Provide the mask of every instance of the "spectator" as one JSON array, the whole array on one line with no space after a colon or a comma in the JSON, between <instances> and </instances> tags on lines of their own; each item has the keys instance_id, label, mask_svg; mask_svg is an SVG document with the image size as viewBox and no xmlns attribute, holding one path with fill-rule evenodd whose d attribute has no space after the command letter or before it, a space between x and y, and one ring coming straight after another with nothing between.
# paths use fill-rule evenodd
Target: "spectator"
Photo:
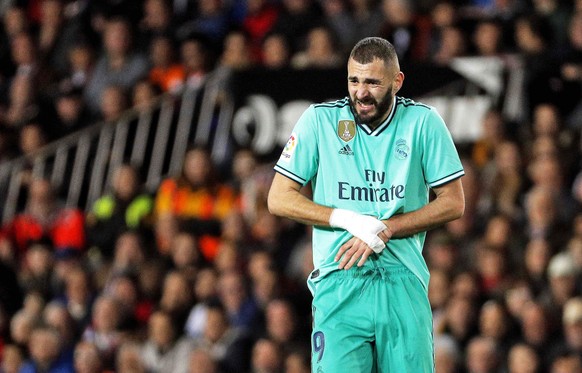
<instances>
[{"instance_id":1,"label":"spectator","mask_svg":"<svg viewBox=\"0 0 582 373\"><path fill-rule=\"evenodd\" d=\"M561 313L565 304L570 298L574 296L577 291L577 285L576 281L577 277L576 267L571 258L566 252L560 252L552 257L548 265L547 271L549 282L549 287L542 297L547 306L554 310L557 315Z\"/></svg>"},{"instance_id":2,"label":"spectator","mask_svg":"<svg viewBox=\"0 0 582 373\"><path fill-rule=\"evenodd\" d=\"M177 36L183 39L191 35L198 34L202 35L218 45L221 43L228 32L228 22L226 6L221 0L208 0L197 3L197 10L193 13L193 17L178 28L177 32Z\"/></svg>"},{"instance_id":3,"label":"spectator","mask_svg":"<svg viewBox=\"0 0 582 373\"><path fill-rule=\"evenodd\" d=\"M201 261L201 255L198 249L196 238L193 234L183 231L177 234L171 242L170 253L172 265L174 268L184 272L185 273L195 275Z\"/></svg>"},{"instance_id":4,"label":"spectator","mask_svg":"<svg viewBox=\"0 0 582 373\"><path fill-rule=\"evenodd\" d=\"M366 37L378 35L385 20L382 10L378 8L376 2L365 0L349 0L349 6L352 8L351 13L353 14L355 25L355 34L352 43L349 47L350 50L353 46L355 41L360 40Z\"/></svg>"},{"instance_id":5,"label":"spectator","mask_svg":"<svg viewBox=\"0 0 582 373\"><path fill-rule=\"evenodd\" d=\"M50 242L31 242L24 256L20 270L19 282L22 289L28 293L33 292L37 292L42 295L45 299L50 299L54 295L51 285L53 278L52 274L54 261L54 249Z\"/></svg>"},{"instance_id":6,"label":"spectator","mask_svg":"<svg viewBox=\"0 0 582 373\"><path fill-rule=\"evenodd\" d=\"M82 87L77 87L68 81L64 81L59 87L59 91L54 103L55 117L55 123L51 124L49 132L50 136L50 140L56 140L81 129L93 124L93 119L89 114L87 107L83 100L82 93Z\"/></svg>"},{"instance_id":7,"label":"spectator","mask_svg":"<svg viewBox=\"0 0 582 373\"><path fill-rule=\"evenodd\" d=\"M45 307L45 299L39 292L31 291L26 293L24 297L23 308L25 312L35 316L35 317L40 318Z\"/></svg>"},{"instance_id":8,"label":"spectator","mask_svg":"<svg viewBox=\"0 0 582 373\"><path fill-rule=\"evenodd\" d=\"M149 47L150 58L152 67L149 72L149 80L164 92L177 92L183 84L185 79L185 69L183 65L177 62L177 53L174 45L175 43L170 36L162 34L153 37ZM194 52L192 58L196 57Z\"/></svg>"},{"instance_id":9,"label":"spectator","mask_svg":"<svg viewBox=\"0 0 582 373\"><path fill-rule=\"evenodd\" d=\"M530 239L539 238L547 240L552 248L561 248L565 244L564 240L567 236L566 231L567 227L559 222L558 211L559 201L556 190L552 188L541 186L533 186L525 197L524 206L526 217L525 228L526 238ZM544 177L548 178L550 174L546 173ZM538 177L542 177L542 173L538 173Z\"/></svg>"},{"instance_id":10,"label":"spectator","mask_svg":"<svg viewBox=\"0 0 582 373\"><path fill-rule=\"evenodd\" d=\"M291 50L299 50L304 44L308 32L313 28L319 24L322 16L322 11L318 2L311 0L282 0L281 7L276 23L273 27L272 31L285 35L291 46Z\"/></svg>"},{"instance_id":11,"label":"spectator","mask_svg":"<svg viewBox=\"0 0 582 373\"><path fill-rule=\"evenodd\" d=\"M523 255L524 257L524 267L525 275L531 288L535 294L539 294L542 290L546 288L548 284L547 273L548 264L552 255L552 249L549 244L545 239L540 238L530 240L527 244Z\"/></svg>"},{"instance_id":12,"label":"spectator","mask_svg":"<svg viewBox=\"0 0 582 373\"><path fill-rule=\"evenodd\" d=\"M183 82L186 87L193 89L199 89L205 81L210 68L213 63L211 53L207 44L208 43L201 38L190 37L184 40L180 46L180 60L184 70L184 77ZM176 89L180 88L183 86L176 86Z\"/></svg>"},{"instance_id":13,"label":"spectator","mask_svg":"<svg viewBox=\"0 0 582 373\"><path fill-rule=\"evenodd\" d=\"M243 256L241 252L236 243L228 241L221 241L218 248L218 252L214 260L214 265L219 273L223 274L231 272L239 272L243 267Z\"/></svg>"},{"instance_id":14,"label":"spectator","mask_svg":"<svg viewBox=\"0 0 582 373\"><path fill-rule=\"evenodd\" d=\"M472 302L479 302L482 296L481 289L479 286L479 283L477 274L469 270L465 270L458 273L453 277L452 284L452 295L462 297Z\"/></svg>"},{"instance_id":15,"label":"spectator","mask_svg":"<svg viewBox=\"0 0 582 373\"><path fill-rule=\"evenodd\" d=\"M554 74L552 67L553 63L551 60L552 56L548 51L548 47L552 37L550 28L548 24L543 18L533 15L525 15L518 18L515 23L515 38L517 47L523 58L525 72L523 91L526 96L529 118L531 115L534 107L550 98L553 100L559 97L558 92L550 86L550 82Z\"/></svg>"},{"instance_id":16,"label":"spectator","mask_svg":"<svg viewBox=\"0 0 582 373\"><path fill-rule=\"evenodd\" d=\"M161 297L159 304L160 309L169 314L179 331L182 331L185 325L189 312L193 305L193 300L192 287L185 274L176 270L175 270L168 273L165 277L163 283L163 287Z\"/></svg>"},{"instance_id":17,"label":"spectator","mask_svg":"<svg viewBox=\"0 0 582 373\"><path fill-rule=\"evenodd\" d=\"M547 365L549 357L548 355L547 346L556 344L555 334L556 330L553 324L553 316L540 302L528 302L525 306L520 316L521 335L523 342L535 349L536 353L542 358L542 365Z\"/></svg>"},{"instance_id":18,"label":"spectator","mask_svg":"<svg viewBox=\"0 0 582 373\"><path fill-rule=\"evenodd\" d=\"M113 360L119 346L122 342L122 335L118 329L120 323L122 318L122 310L118 301L114 298L102 295L94 301L92 311L91 322L85 329L82 334L82 340L93 345L97 350L99 356L104 368L111 368L113 365Z\"/></svg>"},{"instance_id":19,"label":"spectator","mask_svg":"<svg viewBox=\"0 0 582 373\"><path fill-rule=\"evenodd\" d=\"M97 348L94 344L85 342L79 342L75 349L74 360L74 364L75 372L80 373L99 373L103 372L102 367L102 362Z\"/></svg>"},{"instance_id":20,"label":"spectator","mask_svg":"<svg viewBox=\"0 0 582 373\"><path fill-rule=\"evenodd\" d=\"M109 257L109 251L105 250L103 259L107 262L112 259L109 275L112 278L120 274L136 274L139 270L146 260L146 250L144 241L138 232L129 230L122 233L117 237L113 251L113 257Z\"/></svg>"},{"instance_id":21,"label":"spectator","mask_svg":"<svg viewBox=\"0 0 582 373\"><path fill-rule=\"evenodd\" d=\"M75 325L74 320L65 305L56 301L50 301L45 307L42 313L42 322L48 326L58 331L61 339L62 351L62 356L69 360L73 359L75 344L79 337L79 328Z\"/></svg>"},{"instance_id":22,"label":"spectator","mask_svg":"<svg viewBox=\"0 0 582 373\"><path fill-rule=\"evenodd\" d=\"M30 336L32 332L39 322L38 318L28 313L23 310L21 310L12 316L10 323L10 338L18 347L26 348L30 340Z\"/></svg>"},{"instance_id":23,"label":"spectator","mask_svg":"<svg viewBox=\"0 0 582 373\"><path fill-rule=\"evenodd\" d=\"M440 50L443 39L442 34L444 28L452 26L458 23L459 19L458 9L453 1L446 0L442 0L433 5L430 11L431 29L428 50L429 56L435 55L438 50Z\"/></svg>"},{"instance_id":24,"label":"spectator","mask_svg":"<svg viewBox=\"0 0 582 373\"><path fill-rule=\"evenodd\" d=\"M16 345L12 344L8 344L3 346L2 351L3 356L2 361L0 365L0 372L5 373L18 373L22 369L25 359L24 353L22 349Z\"/></svg>"},{"instance_id":25,"label":"spectator","mask_svg":"<svg viewBox=\"0 0 582 373\"><path fill-rule=\"evenodd\" d=\"M21 154L30 157L34 157L35 153L39 152L41 148L47 144L47 137L44 130L39 124L34 122L30 122L22 126L19 133L19 137L18 146Z\"/></svg>"},{"instance_id":26,"label":"spectator","mask_svg":"<svg viewBox=\"0 0 582 373\"><path fill-rule=\"evenodd\" d=\"M450 25L452 26L447 26L442 29L441 40L439 43L439 48L431 57L432 62L437 65L446 66L452 62L454 58L461 57L467 54L468 50L468 44L466 40L464 32L459 25Z\"/></svg>"},{"instance_id":27,"label":"spectator","mask_svg":"<svg viewBox=\"0 0 582 373\"><path fill-rule=\"evenodd\" d=\"M473 143L471 151L471 157L476 167L480 169L487 166L494 158L497 147L507 138L506 124L501 112L492 108L483 116L482 125L482 135Z\"/></svg>"},{"instance_id":28,"label":"spectator","mask_svg":"<svg viewBox=\"0 0 582 373\"><path fill-rule=\"evenodd\" d=\"M430 269L431 279L428 288L428 295L433 315L433 325L439 325L443 316L446 303L450 295L449 289L450 285L450 279L448 275L445 271L438 269Z\"/></svg>"},{"instance_id":29,"label":"spectator","mask_svg":"<svg viewBox=\"0 0 582 373\"><path fill-rule=\"evenodd\" d=\"M146 0L142 2L143 6L143 15L138 26L138 36L136 44L136 49L143 53L147 53L157 35L167 35L172 38L175 32L172 17L172 10L169 2L164 0Z\"/></svg>"},{"instance_id":30,"label":"spectator","mask_svg":"<svg viewBox=\"0 0 582 373\"><path fill-rule=\"evenodd\" d=\"M9 126L7 127L18 129L28 122L36 119L40 113L40 108L38 102L36 83L33 76L25 74L17 74L11 81L9 89L8 105L1 113L1 120Z\"/></svg>"},{"instance_id":31,"label":"spectator","mask_svg":"<svg viewBox=\"0 0 582 373\"><path fill-rule=\"evenodd\" d=\"M200 269L196 275L194 286L194 294L196 299L196 303L190 311L185 327L185 334L194 339L199 338L203 333L207 319L208 305L217 299L218 295L217 287L218 275L212 266L211 267Z\"/></svg>"},{"instance_id":32,"label":"spectator","mask_svg":"<svg viewBox=\"0 0 582 373\"><path fill-rule=\"evenodd\" d=\"M272 33L272 34L266 36L262 44L261 57L262 65L268 69L275 70L283 69L289 67L289 62L292 52L287 40L283 34Z\"/></svg>"},{"instance_id":33,"label":"spectator","mask_svg":"<svg viewBox=\"0 0 582 373\"><path fill-rule=\"evenodd\" d=\"M34 329L31 333L28 345L30 355L19 373L34 373L38 372L59 373L74 373L73 360L61 357L61 344L59 332L49 327L40 326Z\"/></svg>"},{"instance_id":34,"label":"spectator","mask_svg":"<svg viewBox=\"0 0 582 373\"><path fill-rule=\"evenodd\" d=\"M217 373L219 368L217 362L213 358L209 352L201 348L196 348L190 353L189 364L189 373Z\"/></svg>"},{"instance_id":35,"label":"spectator","mask_svg":"<svg viewBox=\"0 0 582 373\"><path fill-rule=\"evenodd\" d=\"M556 148L557 152L553 154L553 157L560 160L562 173L560 182L565 183L571 181L575 172L577 172L577 160L575 156L575 149L579 140L579 135L564 125L560 111L558 106L548 103L542 103L533 108L533 117L531 126L534 138L534 141L540 139L552 140L553 144ZM547 155L541 153L540 157L552 158L552 153ZM539 159L534 156L532 159L534 162ZM532 152L536 150L534 142ZM559 186L563 189L563 184Z\"/></svg>"},{"instance_id":36,"label":"spectator","mask_svg":"<svg viewBox=\"0 0 582 373\"><path fill-rule=\"evenodd\" d=\"M564 305L562 321L563 340L563 344L555 348L555 351L567 351L574 352L578 354L582 352L582 297L571 297Z\"/></svg>"},{"instance_id":37,"label":"spectator","mask_svg":"<svg viewBox=\"0 0 582 373\"><path fill-rule=\"evenodd\" d=\"M448 232L440 230L431 232L428 238L425 251L426 253L428 267L432 270L440 270L449 275L453 275L458 269L457 265L460 255L459 248L456 243Z\"/></svg>"},{"instance_id":38,"label":"spectator","mask_svg":"<svg viewBox=\"0 0 582 373\"><path fill-rule=\"evenodd\" d=\"M90 320L90 312L94 299L94 290L89 275L82 267L78 266L66 274L65 279L65 289L64 293L56 298L66 306L74 321L79 330L83 330Z\"/></svg>"},{"instance_id":39,"label":"spectator","mask_svg":"<svg viewBox=\"0 0 582 373\"><path fill-rule=\"evenodd\" d=\"M582 80L582 58L580 57L582 53L582 20L582 7L579 7L571 17L569 23L567 45L564 52L564 60L560 67L561 77L565 85L565 89L568 93L564 95L566 105L563 105L563 113L566 117L567 125L571 128L575 128L580 129L582 125L580 118L580 112L582 112L582 101L579 99L581 90L580 83Z\"/></svg>"},{"instance_id":40,"label":"spectator","mask_svg":"<svg viewBox=\"0 0 582 373\"><path fill-rule=\"evenodd\" d=\"M492 373L496 372L501 368L502 354L496 342L492 338L478 336L471 339L468 344L467 348L466 363L467 371L471 373Z\"/></svg>"},{"instance_id":41,"label":"spectator","mask_svg":"<svg viewBox=\"0 0 582 373\"><path fill-rule=\"evenodd\" d=\"M266 338L261 338L254 344L252 353L251 368L251 373L275 373L280 371L283 366L283 359L280 346L274 341Z\"/></svg>"},{"instance_id":42,"label":"spectator","mask_svg":"<svg viewBox=\"0 0 582 373\"><path fill-rule=\"evenodd\" d=\"M456 373L460 372L461 365L461 353L454 339L445 334L435 336L435 371L439 373Z\"/></svg>"},{"instance_id":43,"label":"spectator","mask_svg":"<svg viewBox=\"0 0 582 373\"><path fill-rule=\"evenodd\" d=\"M37 78L40 70L41 70L40 61L38 58L38 47L35 43L32 34L27 30L23 30L11 36L10 43L11 57L16 69L15 76L23 76L28 78L32 81Z\"/></svg>"},{"instance_id":44,"label":"spectator","mask_svg":"<svg viewBox=\"0 0 582 373\"><path fill-rule=\"evenodd\" d=\"M503 25L494 19L486 19L478 22L472 34L472 40L474 47L474 52L477 56L484 57L492 57L501 56L505 51L503 43Z\"/></svg>"},{"instance_id":45,"label":"spectator","mask_svg":"<svg viewBox=\"0 0 582 373\"><path fill-rule=\"evenodd\" d=\"M223 49L219 59L219 66L228 71L240 71L248 69L254 66L256 62L253 58L252 52L249 43L248 37L243 31L232 31L226 35L223 45Z\"/></svg>"},{"instance_id":46,"label":"spectator","mask_svg":"<svg viewBox=\"0 0 582 373\"><path fill-rule=\"evenodd\" d=\"M38 30L38 43L41 60L48 64L51 70L60 75L64 74L67 69L67 54L72 46L82 37L82 31L79 24L65 18L65 5L63 1L59 0L43 0L40 5L40 20Z\"/></svg>"},{"instance_id":47,"label":"spectator","mask_svg":"<svg viewBox=\"0 0 582 373\"><path fill-rule=\"evenodd\" d=\"M448 301L445 309L445 313L441 321L440 325L435 325L436 334L447 334L454 338L461 348L464 349L470 338L476 333L477 323L477 308L473 302L465 297L460 295L456 295L451 297Z\"/></svg>"},{"instance_id":48,"label":"spectator","mask_svg":"<svg viewBox=\"0 0 582 373\"><path fill-rule=\"evenodd\" d=\"M218 362L221 371L225 373L233 373L241 371L247 371L249 366L251 342L247 333L240 329L231 325L225 310L220 303L211 303L208 305L207 320L203 334L198 338L194 339L194 345L196 349L202 349L208 352L214 361Z\"/></svg>"},{"instance_id":49,"label":"spectator","mask_svg":"<svg viewBox=\"0 0 582 373\"><path fill-rule=\"evenodd\" d=\"M325 27L320 26L309 30L306 39L306 47L294 55L291 60L291 66L296 69L319 68L338 68L343 62L343 57L337 52L338 48L331 30Z\"/></svg>"},{"instance_id":50,"label":"spectator","mask_svg":"<svg viewBox=\"0 0 582 373\"><path fill-rule=\"evenodd\" d=\"M552 362L550 370L550 373L578 373L582 372L582 358L576 353L569 353L567 352L563 354L556 357Z\"/></svg>"},{"instance_id":51,"label":"spectator","mask_svg":"<svg viewBox=\"0 0 582 373\"><path fill-rule=\"evenodd\" d=\"M141 351L140 347L137 343L133 342L124 342L120 347L116 356L115 371L119 373L146 373L147 371L144 363L141 357L140 352Z\"/></svg>"},{"instance_id":52,"label":"spectator","mask_svg":"<svg viewBox=\"0 0 582 373\"><path fill-rule=\"evenodd\" d=\"M4 227L4 237L9 239L17 251L17 256L24 255L29 242L47 238L51 240L57 251L69 248L81 252L85 249L84 216L78 209L64 207L59 203L49 180L37 178L30 182L25 210L17 216Z\"/></svg>"},{"instance_id":53,"label":"spectator","mask_svg":"<svg viewBox=\"0 0 582 373\"><path fill-rule=\"evenodd\" d=\"M110 258L112 249L116 240L123 232L131 229L146 232L150 225L151 214L153 210L153 199L148 194L144 193L137 169L129 164L121 164L113 173L111 185L111 190L95 201L86 218L88 247L97 247L106 258Z\"/></svg>"},{"instance_id":54,"label":"spectator","mask_svg":"<svg viewBox=\"0 0 582 373\"><path fill-rule=\"evenodd\" d=\"M566 249L568 254L572 259L577 269L577 273L582 273L582 238L574 236L568 240Z\"/></svg>"},{"instance_id":55,"label":"spectator","mask_svg":"<svg viewBox=\"0 0 582 373\"><path fill-rule=\"evenodd\" d=\"M508 373L538 373L542 371L542 368L539 356L531 346L519 342L511 347L508 352L508 358L507 369Z\"/></svg>"},{"instance_id":56,"label":"spectator","mask_svg":"<svg viewBox=\"0 0 582 373\"><path fill-rule=\"evenodd\" d=\"M84 92L85 100L92 112L97 113L100 109L100 105L104 96L104 92L108 86L117 86L123 89L128 89L140 79L146 75L148 70L148 62L143 56L133 53L131 49L131 34L128 22L122 18L114 18L107 21L103 33L103 38L104 52L99 58L88 82Z\"/></svg>"},{"instance_id":57,"label":"spectator","mask_svg":"<svg viewBox=\"0 0 582 373\"><path fill-rule=\"evenodd\" d=\"M415 8L415 3L410 0L383 0L381 3L381 10L384 16L384 24L379 33L388 40L392 42L396 50L399 59L401 63L406 64L410 61L419 61L425 59L428 52L428 38L424 34L422 23L418 17ZM455 38L455 34L447 31L451 27L447 27L443 31L441 49L442 53L437 53L438 57L434 59L441 63L444 63L444 51L449 49L443 43L451 42L451 38Z\"/></svg>"},{"instance_id":58,"label":"spectator","mask_svg":"<svg viewBox=\"0 0 582 373\"><path fill-rule=\"evenodd\" d=\"M5 3L9 6L2 14L2 24L3 26L0 31L0 52L0 75L5 76L10 76L14 74L14 61L11 60L11 49L10 47L11 41L15 35L28 30L29 26L29 21L23 7L17 4Z\"/></svg>"},{"instance_id":59,"label":"spectator","mask_svg":"<svg viewBox=\"0 0 582 373\"><path fill-rule=\"evenodd\" d=\"M101 98L100 96L99 110L98 114L101 120L106 122L113 123L121 119L122 115L129 107L129 99L126 91L122 86L114 85L110 85L103 88Z\"/></svg>"},{"instance_id":60,"label":"spectator","mask_svg":"<svg viewBox=\"0 0 582 373\"><path fill-rule=\"evenodd\" d=\"M245 278L239 272L230 271L221 274L219 278L218 289L219 298L224 307L229 319L231 326L249 330L253 330L260 314L258 306L255 300L249 295Z\"/></svg>"},{"instance_id":61,"label":"spectator","mask_svg":"<svg viewBox=\"0 0 582 373\"><path fill-rule=\"evenodd\" d=\"M310 351L306 348L297 347L287 353L284 359L284 373L310 373Z\"/></svg>"},{"instance_id":62,"label":"spectator","mask_svg":"<svg viewBox=\"0 0 582 373\"><path fill-rule=\"evenodd\" d=\"M496 342L496 343L502 351L508 351L510 346L514 341L516 337L512 322L503 303L499 301L490 300L483 304L480 310L479 321L479 331L481 336L490 338Z\"/></svg>"},{"instance_id":63,"label":"spectator","mask_svg":"<svg viewBox=\"0 0 582 373\"><path fill-rule=\"evenodd\" d=\"M95 57L93 47L85 42L78 42L70 47L67 55L68 59L67 72L65 73L64 80L73 87L77 89L84 90L89 80L95 66Z\"/></svg>"},{"instance_id":64,"label":"spectator","mask_svg":"<svg viewBox=\"0 0 582 373\"><path fill-rule=\"evenodd\" d=\"M242 28L249 37L251 52L255 61L261 61L261 46L267 36L274 26L278 18L279 10L273 3L267 0L255 0L247 2L246 14L242 22Z\"/></svg>"},{"instance_id":65,"label":"spectator","mask_svg":"<svg viewBox=\"0 0 582 373\"><path fill-rule=\"evenodd\" d=\"M567 5L555 0L533 0L533 11L539 16L546 19L552 31L552 39L551 41L552 45L562 46L566 42L567 36L567 28L563 26L568 23L571 15Z\"/></svg>"},{"instance_id":66,"label":"spectator","mask_svg":"<svg viewBox=\"0 0 582 373\"><path fill-rule=\"evenodd\" d=\"M182 174L178 177L172 177L165 180L161 183L156 196L154 213L156 219L164 219L168 216L176 218L178 223L185 228L192 229L192 232L202 239L206 236L206 241L199 241L202 254L210 261L216 254L217 238L220 234L220 222L233 210L238 208L238 197L233 189L217 180L214 168L208 152L201 148L194 148L187 152L183 167ZM169 246L168 238L158 236L158 249L163 253L167 253Z\"/></svg>"},{"instance_id":67,"label":"spectator","mask_svg":"<svg viewBox=\"0 0 582 373\"><path fill-rule=\"evenodd\" d=\"M298 343L301 335L297 319L296 311L295 311L291 302L284 299L273 299L266 304L265 314L266 334L268 339L269 339L281 346L290 346Z\"/></svg>"},{"instance_id":68,"label":"spectator","mask_svg":"<svg viewBox=\"0 0 582 373\"><path fill-rule=\"evenodd\" d=\"M356 38L356 32L360 32L356 28L354 13L350 7L349 1L345 0L326 0L321 3L324 14L325 25L329 28L332 33L334 38L339 42L338 51L342 56L348 53L352 47L360 38ZM355 3L363 3L362 1Z\"/></svg>"},{"instance_id":69,"label":"spectator","mask_svg":"<svg viewBox=\"0 0 582 373\"><path fill-rule=\"evenodd\" d=\"M508 266L509 259L506 252L484 244L479 246L475 249L476 253L476 262L475 271L479 278L479 284L481 292L488 298L500 296L511 281L510 273L508 271Z\"/></svg>"},{"instance_id":70,"label":"spectator","mask_svg":"<svg viewBox=\"0 0 582 373\"><path fill-rule=\"evenodd\" d=\"M131 107L139 112L151 112L154 108L157 101L162 92L160 88L152 83L146 79L142 79L134 85L131 94Z\"/></svg>"},{"instance_id":71,"label":"spectator","mask_svg":"<svg viewBox=\"0 0 582 373\"><path fill-rule=\"evenodd\" d=\"M162 311L158 311L153 313L149 320L148 333L148 339L142 348L141 355L146 369L157 372L164 373L184 373L188 371L188 356L192 348L191 344L189 340L180 336L179 330L174 323L170 314Z\"/></svg>"},{"instance_id":72,"label":"spectator","mask_svg":"<svg viewBox=\"0 0 582 373\"><path fill-rule=\"evenodd\" d=\"M151 314L154 305L152 301L143 297L141 293L134 275L127 273L122 273L113 277L106 286L103 293L112 297L118 302L120 307L119 312L120 313L119 328L120 332L130 332L147 324L147 320Z\"/></svg>"}]
</instances>

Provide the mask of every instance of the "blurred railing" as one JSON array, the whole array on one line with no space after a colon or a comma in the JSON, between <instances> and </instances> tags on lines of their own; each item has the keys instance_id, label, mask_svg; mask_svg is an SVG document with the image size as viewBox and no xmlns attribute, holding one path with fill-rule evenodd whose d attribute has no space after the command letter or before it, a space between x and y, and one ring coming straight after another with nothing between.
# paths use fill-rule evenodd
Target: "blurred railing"
<instances>
[{"instance_id":1,"label":"blurred railing","mask_svg":"<svg viewBox=\"0 0 582 373\"><path fill-rule=\"evenodd\" d=\"M248 147L264 158L277 157L296 121L310 103L345 97L345 68L327 70L275 71L260 69L232 73L219 69L212 72L201 87L159 97L147 110L130 110L116 123L99 123L46 146L32 157L23 157L0 164L0 211L2 222L7 222L22 207L27 179L33 176L42 176L50 179L66 204L86 210L110 185L113 172L121 162L130 162L142 171L147 192L154 193L163 176L180 173L185 153L189 145L204 145L210 149L213 161L220 167L227 168L233 153L237 147ZM515 65L509 74L505 61L494 58L464 58L455 60L449 67L427 65L407 66L408 77L400 94L434 106L440 111L457 144L470 143L481 136L481 119L492 105L501 106L509 119L516 120L522 112L520 70Z\"/></svg>"},{"instance_id":2,"label":"blurred railing","mask_svg":"<svg viewBox=\"0 0 582 373\"><path fill-rule=\"evenodd\" d=\"M2 223L9 221L22 206L28 180L32 177L44 177L49 179L66 205L87 210L97 198L103 194L110 185L114 170L124 162L129 162L143 170L146 190L153 193L164 175L180 173L185 152L190 144L226 143L223 136L227 136L233 110L228 95L224 93L224 76L212 73L203 85L197 89L187 88L177 94L165 94L156 99L149 107L139 110L131 109L114 123L98 123L47 145L31 156L23 156L0 164L0 207ZM227 151L224 146L217 146L213 156L222 159Z\"/></svg>"}]
</instances>

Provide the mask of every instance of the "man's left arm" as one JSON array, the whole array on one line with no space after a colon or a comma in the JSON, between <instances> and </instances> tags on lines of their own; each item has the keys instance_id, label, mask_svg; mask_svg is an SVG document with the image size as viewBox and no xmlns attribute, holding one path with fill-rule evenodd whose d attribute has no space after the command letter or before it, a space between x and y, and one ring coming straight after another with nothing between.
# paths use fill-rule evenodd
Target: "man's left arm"
<instances>
[{"instance_id":1,"label":"man's left arm","mask_svg":"<svg viewBox=\"0 0 582 373\"><path fill-rule=\"evenodd\" d=\"M393 216L391 218L381 221L388 227L377 235L386 243L392 238L406 237L417 233L429 230L461 217L464 212L465 202L461 179L459 178L441 186L433 188L436 198L429 203L418 210ZM369 256L374 252L368 247L358 244L359 238L353 237L340 247L335 259L340 269L348 269L355 265L362 266Z\"/></svg>"},{"instance_id":2,"label":"man's left arm","mask_svg":"<svg viewBox=\"0 0 582 373\"><path fill-rule=\"evenodd\" d=\"M429 203L418 210L393 216L382 221L387 225L388 229L382 232L383 240L408 236L435 228L448 222L459 218L463 215L465 207L465 201L461 178L458 178L450 182L441 186L433 188L436 198Z\"/></svg>"}]
</instances>

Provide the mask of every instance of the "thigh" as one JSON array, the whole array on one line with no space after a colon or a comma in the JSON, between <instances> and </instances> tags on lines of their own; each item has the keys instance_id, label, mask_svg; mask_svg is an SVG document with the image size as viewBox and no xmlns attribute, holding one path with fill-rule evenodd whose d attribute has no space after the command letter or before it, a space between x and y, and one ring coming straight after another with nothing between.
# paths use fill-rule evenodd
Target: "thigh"
<instances>
[{"instance_id":1,"label":"thigh","mask_svg":"<svg viewBox=\"0 0 582 373\"><path fill-rule=\"evenodd\" d=\"M377 289L379 299L384 306L380 308L376 320L377 325L376 334L377 373L399 372L408 373L429 373L434 372L434 368L432 314L426 291L420 282L411 272L397 277Z\"/></svg>"},{"instance_id":2,"label":"thigh","mask_svg":"<svg viewBox=\"0 0 582 373\"><path fill-rule=\"evenodd\" d=\"M331 373L336 372L371 373L374 364L373 337L373 323L371 319L371 313L365 310L367 301L366 295L362 290L363 283L362 279L326 279L317 284L313 302L312 363L312 373Z\"/></svg>"}]
</instances>

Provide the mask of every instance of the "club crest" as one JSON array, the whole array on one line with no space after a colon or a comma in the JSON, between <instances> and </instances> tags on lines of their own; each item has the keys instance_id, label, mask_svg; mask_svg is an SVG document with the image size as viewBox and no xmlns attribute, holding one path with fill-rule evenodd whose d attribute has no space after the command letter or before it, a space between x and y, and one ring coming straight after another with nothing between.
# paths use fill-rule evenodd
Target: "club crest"
<instances>
[{"instance_id":1,"label":"club crest","mask_svg":"<svg viewBox=\"0 0 582 373\"><path fill-rule=\"evenodd\" d=\"M340 138L344 141L347 142L351 140L355 137L356 133L356 129L355 122L352 120L340 120L338 123L337 133Z\"/></svg>"},{"instance_id":2,"label":"club crest","mask_svg":"<svg viewBox=\"0 0 582 373\"><path fill-rule=\"evenodd\" d=\"M406 143L405 139L400 139L396 141L395 156L398 159L403 160L407 158L410 152L410 149Z\"/></svg>"}]
</instances>

